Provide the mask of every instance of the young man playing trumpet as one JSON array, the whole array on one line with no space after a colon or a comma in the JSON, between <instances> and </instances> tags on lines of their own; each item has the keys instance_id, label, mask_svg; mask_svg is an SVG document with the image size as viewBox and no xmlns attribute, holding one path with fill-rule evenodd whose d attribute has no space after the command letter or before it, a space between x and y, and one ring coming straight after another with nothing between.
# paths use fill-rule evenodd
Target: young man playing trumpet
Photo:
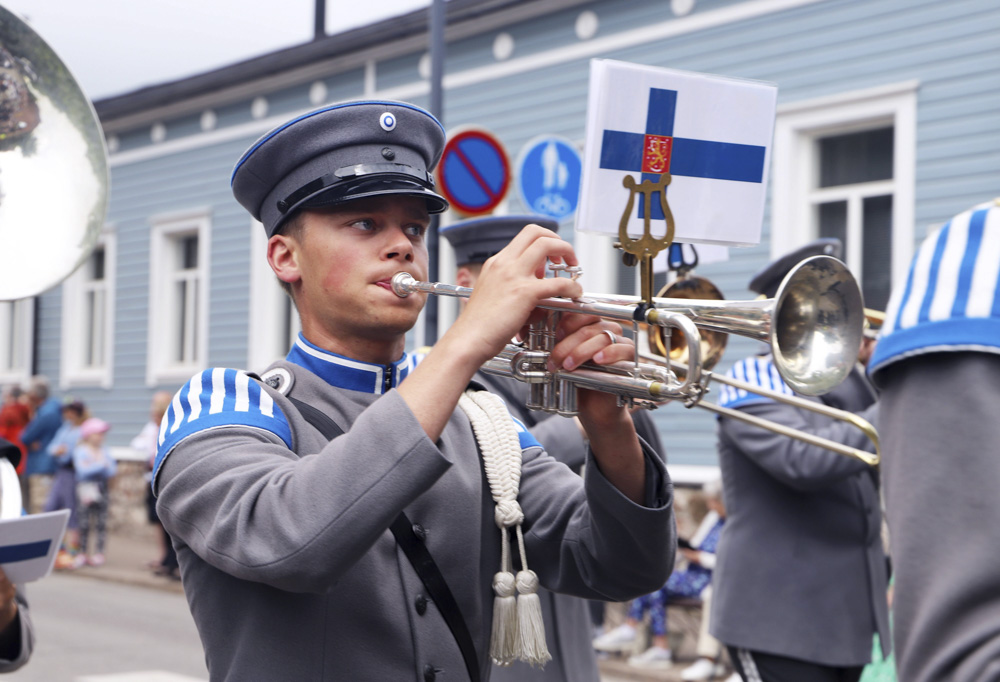
<instances>
[{"instance_id":1,"label":"young man playing trumpet","mask_svg":"<svg viewBox=\"0 0 1000 682\"><path fill-rule=\"evenodd\" d=\"M530 608L538 581L550 588L603 599L626 599L661 584L672 565L675 536L669 479L658 456L640 443L628 414L610 394L583 392L579 416L591 442L586 480L552 459L487 396L463 397L474 373L533 318L537 302L551 296L580 296L580 285L568 279L542 279L547 261L577 263L571 246L546 229L532 225L487 264L465 312L412 372L404 337L422 309L423 296L396 297L389 281L400 270L426 279L428 256L424 238L431 213L447 209L429 176L443 149L444 131L430 114L409 104L358 101L315 110L268 133L243 155L233 174L233 194L268 230L268 262L296 303L304 330L288 356L265 373L263 385L242 371L217 368L195 376L178 392L162 424L154 480L158 513L177 548L186 593L201 635L212 680L278 679L379 680L489 679L490 659L544 661L547 655L530 621L513 626ZM633 357L629 341L603 333L619 327L588 316L566 315L550 361L569 370L586 361L604 364ZM505 447L483 446L488 485L470 421Z\"/></svg>"}]
</instances>

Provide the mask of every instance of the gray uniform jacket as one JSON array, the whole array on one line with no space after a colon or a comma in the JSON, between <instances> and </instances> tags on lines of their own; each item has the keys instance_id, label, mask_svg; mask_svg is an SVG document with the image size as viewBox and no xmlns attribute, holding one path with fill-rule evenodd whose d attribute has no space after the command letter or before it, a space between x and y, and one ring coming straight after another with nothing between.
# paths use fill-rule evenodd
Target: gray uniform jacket
<instances>
[{"instance_id":1,"label":"gray uniform jacket","mask_svg":"<svg viewBox=\"0 0 1000 682\"><path fill-rule=\"evenodd\" d=\"M944 680L983 682L1000 678L1000 522L1000 496L997 491L1000 472L997 388L1000 384L1000 354L974 352L940 352L904 359L882 368L876 378L882 391L879 428L884 445L883 461L886 507L895 567L894 631L898 677L909 682L937 682Z\"/></svg>"},{"instance_id":2,"label":"gray uniform jacket","mask_svg":"<svg viewBox=\"0 0 1000 682\"><path fill-rule=\"evenodd\" d=\"M870 660L873 633L878 631L885 651L889 645L887 605L887 566L881 542L881 515L876 472L862 462L734 419L721 418L718 427L718 449L727 515L718 548L710 626L711 633L726 645L837 667L861 666ZM737 408L754 415L862 449L874 450L862 433L844 423L769 399L750 400ZM873 391L857 368L845 382L820 399L826 404L858 413L873 424L878 412Z\"/></svg>"},{"instance_id":3,"label":"gray uniform jacket","mask_svg":"<svg viewBox=\"0 0 1000 682\"><path fill-rule=\"evenodd\" d=\"M491 679L495 682L599 682L600 676L592 643L593 629L586 601L567 595L540 589L539 594L552 661L540 669L518 661L508 667L495 667ZM576 471L584 464L587 453L587 446L575 420L525 408L529 391L528 385L515 379L479 373L475 380L504 399L512 413L525 424L542 445L548 454ZM642 409L632 414L638 434L660 457L664 455L658 432L649 414Z\"/></svg>"},{"instance_id":4,"label":"gray uniform jacket","mask_svg":"<svg viewBox=\"0 0 1000 682\"><path fill-rule=\"evenodd\" d=\"M18 604L18 622L11 625L19 629L19 648L16 655L7 659L3 658L3 647L0 645L0 673L12 672L19 669L27 663L31 655L34 644L34 633L27 602L24 596L23 587L18 585L15 598Z\"/></svg>"},{"instance_id":5,"label":"gray uniform jacket","mask_svg":"<svg viewBox=\"0 0 1000 682\"><path fill-rule=\"evenodd\" d=\"M177 549L186 595L204 645L211 680L460 680L468 678L460 651L442 616L426 598L424 586L386 528L403 509L424 539L457 601L475 643L483 680L490 678L488 652L493 600L491 581L500 564L500 537L469 420L457 409L437 442L431 442L392 385L398 367L375 367L386 380L373 391L337 388L304 367L283 360L275 365L292 379L289 394L323 411L349 432L328 443L277 390L241 379L241 372L210 370L197 377L200 402L182 388L164 419L154 479L158 512ZM647 450L648 506L632 504L592 466L585 480L535 447L525 450L520 492L529 565L546 587L590 597L619 600L648 591L664 581L670 569L675 539L671 486L659 457ZM224 424L234 374L237 410L259 411L260 424L287 414L287 430ZM210 412L207 384L225 388L218 412ZM195 411L207 426L179 440Z\"/></svg>"}]
</instances>

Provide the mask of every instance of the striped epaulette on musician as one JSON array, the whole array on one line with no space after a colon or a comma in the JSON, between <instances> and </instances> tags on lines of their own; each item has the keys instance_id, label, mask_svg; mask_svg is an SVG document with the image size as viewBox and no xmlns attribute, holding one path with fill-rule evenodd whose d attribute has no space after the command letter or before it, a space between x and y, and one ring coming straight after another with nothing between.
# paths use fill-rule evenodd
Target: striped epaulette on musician
<instances>
[{"instance_id":1,"label":"striped epaulette on musician","mask_svg":"<svg viewBox=\"0 0 1000 682\"><path fill-rule=\"evenodd\" d=\"M754 356L738 361L727 373L728 377L771 391L794 395L793 391L785 384L769 356ZM774 399L723 384L720 390L718 404L723 407L734 408L757 403L774 402Z\"/></svg>"},{"instance_id":2,"label":"striped epaulette on musician","mask_svg":"<svg viewBox=\"0 0 1000 682\"><path fill-rule=\"evenodd\" d=\"M1000 354L1000 198L975 207L952 218L948 223L925 239L913 260L904 286L894 290L873 356L869 364L869 372L874 373L897 360L922 353L955 350L972 350Z\"/></svg>"},{"instance_id":3,"label":"striped epaulette on musician","mask_svg":"<svg viewBox=\"0 0 1000 682\"><path fill-rule=\"evenodd\" d=\"M153 474L153 486L156 491L156 477L164 460L179 443L189 436L209 429L225 427L247 427L266 431L277 437L291 449L293 445L291 428L280 408L258 382L242 370L219 368L212 368L194 375L174 396L161 422Z\"/></svg>"}]
</instances>

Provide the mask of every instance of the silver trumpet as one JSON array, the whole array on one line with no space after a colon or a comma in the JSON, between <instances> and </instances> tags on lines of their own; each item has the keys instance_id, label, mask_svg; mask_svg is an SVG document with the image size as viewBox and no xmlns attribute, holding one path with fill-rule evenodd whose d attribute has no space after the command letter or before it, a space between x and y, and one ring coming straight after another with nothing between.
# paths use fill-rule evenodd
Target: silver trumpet
<instances>
[{"instance_id":1,"label":"silver trumpet","mask_svg":"<svg viewBox=\"0 0 1000 682\"><path fill-rule=\"evenodd\" d=\"M858 355L863 331L863 302L857 282L843 263L829 256L817 256L800 262L785 278L773 299L740 302L665 298L653 298L651 306L634 297L587 294L578 299L549 298L537 306L551 311L583 313L631 323L637 331L640 323L681 332L687 352L686 367L682 377L667 363L641 363L638 348L634 361L604 366L587 363L572 371L547 372L546 364L555 341L556 315L533 325L524 345L510 344L483 367L484 371L525 381L532 386L529 408L567 415L576 414L576 387L614 393L626 402L655 403L679 399L689 406L697 404L708 389L703 373L701 328L758 339L770 344L776 368L791 388L805 395L821 395L839 384L848 375ZM392 290L401 297L417 292L468 298L473 289L448 284L420 282L402 271L392 278Z\"/></svg>"}]
</instances>

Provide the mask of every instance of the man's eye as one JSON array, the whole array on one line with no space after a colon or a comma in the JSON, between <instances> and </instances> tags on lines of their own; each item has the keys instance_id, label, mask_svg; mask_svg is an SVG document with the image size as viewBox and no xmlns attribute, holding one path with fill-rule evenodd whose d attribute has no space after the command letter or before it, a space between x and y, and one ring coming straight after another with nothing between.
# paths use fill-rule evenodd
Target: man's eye
<instances>
[{"instance_id":1,"label":"man's eye","mask_svg":"<svg viewBox=\"0 0 1000 682\"><path fill-rule=\"evenodd\" d=\"M369 231L374 229L374 222L369 219L361 219L353 222L351 226L364 231Z\"/></svg>"},{"instance_id":2,"label":"man's eye","mask_svg":"<svg viewBox=\"0 0 1000 682\"><path fill-rule=\"evenodd\" d=\"M423 225L417 224L415 225L410 225L405 228L408 235L415 237L421 237L425 234L427 227Z\"/></svg>"}]
</instances>

